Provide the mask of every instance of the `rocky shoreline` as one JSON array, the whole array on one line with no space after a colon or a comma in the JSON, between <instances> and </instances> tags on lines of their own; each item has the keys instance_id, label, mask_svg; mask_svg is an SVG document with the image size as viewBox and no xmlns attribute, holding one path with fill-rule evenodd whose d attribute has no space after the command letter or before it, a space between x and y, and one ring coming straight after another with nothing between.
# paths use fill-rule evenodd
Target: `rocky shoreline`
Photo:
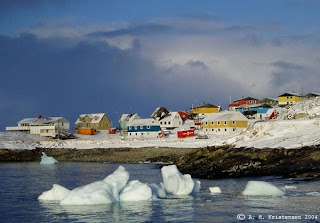
<instances>
[{"instance_id":1,"label":"rocky shoreline","mask_svg":"<svg viewBox=\"0 0 320 223\"><path fill-rule=\"evenodd\" d=\"M191 174L193 177L209 179L266 176L301 177L320 177L320 145L317 146L307 147L299 149L286 149L282 148L276 149L235 148L231 146L215 147L208 147L199 149L195 148L130 148L104 149L57 149L39 148L32 150L14 150L0 149L0 162L18 162L39 161L43 151L48 155L53 157L59 161L109 162L129 163L150 162L172 163L177 165L181 172Z\"/></svg>"}]
</instances>

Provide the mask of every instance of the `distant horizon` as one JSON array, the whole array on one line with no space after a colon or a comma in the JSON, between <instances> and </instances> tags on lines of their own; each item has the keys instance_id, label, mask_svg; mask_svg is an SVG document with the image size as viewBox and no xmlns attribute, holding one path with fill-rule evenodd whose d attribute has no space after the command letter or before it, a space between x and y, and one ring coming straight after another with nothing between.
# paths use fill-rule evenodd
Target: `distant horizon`
<instances>
[{"instance_id":1,"label":"distant horizon","mask_svg":"<svg viewBox=\"0 0 320 223\"><path fill-rule=\"evenodd\" d=\"M26 117L35 117L40 114L44 116L56 116L61 114L69 120L75 120L80 114L101 111L107 114L113 124L117 122L122 113L137 113L142 117L148 117L156 107L164 106L171 110L185 110L204 101L227 109L231 97L233 101L244 95L251 95L258 98L276 97L284 92L320 92L320 28L320 1L288 0L279 1L273 0L218 1L212 0L163 1L147 0L136 1L128 0L121 1L87 0L34 0L30 1L18 0L1 0L0 5L0 67L1 71L0 94L0 131L5 131L5 127L15 125L20 120Z\"/></svg>"}]
</instances>

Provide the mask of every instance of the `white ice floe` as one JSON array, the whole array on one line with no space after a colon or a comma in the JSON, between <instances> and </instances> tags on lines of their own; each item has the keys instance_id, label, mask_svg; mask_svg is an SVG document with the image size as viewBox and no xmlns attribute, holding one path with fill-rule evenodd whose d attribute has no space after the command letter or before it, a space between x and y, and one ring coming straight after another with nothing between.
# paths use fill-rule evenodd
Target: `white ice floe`
<instances>
[{"instance_id":1,"label":"white ice floe","mask_svg":"<svg viewBox=\"0 0 320 223\"><path fill-rule=\"evenodd\" d=\"M288 189L296 189L298 187L290 185L285 185L285 187L283 188Z\"/></svg>"},{"instance_id":2,"label":"white ice floe","mask_svg":"<svg viewBox=\"0 0 320 223\"><path fill-rule=\"evenodd\" d=\"M51 190L43 192L38 198L40 200L55 201L59 201L66 197L70 192L70 190L69 190L64 187L57 184L54 184Z\"/></svg>"},{"instance_id":3,"label":"white ice floe","mask_svg":"<svg viewBox=\"0 0 320 223\"><path fill-rule=\"evenodd\" d=\"M221 189L218 187L209 187L210 192L213 194L218 194L222 193Z\"/></svg>"},{"instance_id":4,"label":"white ice floe","mask_svg":"<svg viewBox=\"0 0 320 223\"><path fill-rule=\"evenodd\" d=\"M241 193L244 195L249 196L251 195L254 196L284 196L286 193L286 191L275 186L270 183L262 181L249 181L246 186L245 190Z\"/></svg>"},{"instance_id":5,"label":"white ice floe","mask_svg":"<svg viewBox=\"0 0 320 223\"><path fill-rule=\"evenodd\" d=\"M165 198L166 196L166 194L163 183L162 184L161 182L159 187L158 185L153 183L154 184L149 184L149 186L152 190L153 197L152 198L153 200L157 200L159 198Z\"/></svg>"},{"instance_id":6,"label":"white ice floe","mask_svg":"<svg viewBox=\"0 0 320 223\"><path fill-rule=\"evenodd\" d=\"M312 196L320 196L320 192L308 192L307 195Z\"/></svg>"},{"instance_id":7,"label":"white ice floe","mask_svg":"<svg viewBox=\"0 0 320 223\"><path fill-rule=\"evenodd\" d=\"M52 189L41 194L38 199L41 200L49 200L60 201L59 205L88 205L105 204L117 202L134 201L156 200L160 198L165 198L167 194L174 195L187 195L199 192L200 188L200 181L193 180L189 174L183 175L181 174L175 165L164 167L161 169L164 183L160 183L160 187L156 184L150 184L148 185L137 180L135 180L128 182L129 178L129 172L125 170L125 168L121 166L114 172L101 181L97 181L71 190L71 191L59 185L54 184Z\"/></svg>"},{"instance_id":8,"label":"white ice floe","mask_svg":"<svg viewBox=\"0 0 320 223\"><path fill-rule=\"evenodd\" d=\"M40 164L49 165L56 164L59 162L52 157L48 156L43 152L42 153L43 155L41 156L41 160Z\"/></svg>"},{"instance_id":9,"label":"white ice floe","mask_svg":"<svg viewBox=\"0 0 320 223\"><path fill-rule=\"evenodd\" d=\"M152 191L150 187L146 184L142 183L141 182L137 180L132 180L134 181L130 181L122 190L120 196L120 201L134 201L151 200L152 196Z\"/></svg>"},{"instance_id":10,"label":"white ice floe","mask_svg":"<svg viewBox=\"0 0 320 223\"><path fill-rule=\"evenodd\" d=\"M124 188L128 181L129 177L129 173L124 167L120 166L114 173L108 176L103 180L94 182L74 189L62 200L60 202L61 205L87 205L104 204L111 203L119 201L119 195L120 191Z\"/></svg>"},{"instance_id":11,"label":"white ice floe","mask_svg":"<svg viewBox=\"0 0 320 223\"><path fill-rule=\"evenodd\" d=\"M168 165L170 166L166 166L162 167L161 171L162 173L163 183L166 193L172 195L188 195L192 193L193 192L198 192L200 188L200 182L195 182L191 177L191 175L187 174L182 175L178 169L175 165Z\"/></svg>"}]
</instances>

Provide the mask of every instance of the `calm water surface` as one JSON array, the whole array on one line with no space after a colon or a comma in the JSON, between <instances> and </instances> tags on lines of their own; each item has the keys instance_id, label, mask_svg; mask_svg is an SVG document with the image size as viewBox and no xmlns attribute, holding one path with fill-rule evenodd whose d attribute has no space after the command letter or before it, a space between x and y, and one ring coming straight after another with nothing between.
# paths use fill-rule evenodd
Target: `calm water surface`
<instances>
[{"instance_id":1,"label":"calm water surface","mask_svg":"<svg viewBox=\"0 0 320 223\"><path fill-rule=\"evenodd\" d=\"M285 197L247 197L240 195L248 181L254 178L214 180L201 180L201 192L196 196L190 196L178 198L164 199L158 201L117 203L108 205L84 206L61 206L56 203L40 202L36 199L42 192L51 189L54 183L59 184L69 189L84 185L104 178L118 168L119 164L108 163L62 162L57 165L44 166L37 163L0 163L0 222L239 222L236 215L241 214L247 215L245 222L320 222L320 180L286 179L273 177L257 178L253 180L264 180L272 183L277 186L284 187L285 185L296 186L296 189L290 189ZM157 183L162 182L160 165L150 164L122 164L130 173L130 180L136 179L146 183ZM268 220L268 215L290 215L301 216L303 220ZM209 193L208 187L219 186L222 191L222 195L213 195ZM316 214L319 219L304 219L307 218L314 218ZM259 221L259 216L264 219ZM255 219L248 219L250 216Z\"/></svg>"}]
</instances>

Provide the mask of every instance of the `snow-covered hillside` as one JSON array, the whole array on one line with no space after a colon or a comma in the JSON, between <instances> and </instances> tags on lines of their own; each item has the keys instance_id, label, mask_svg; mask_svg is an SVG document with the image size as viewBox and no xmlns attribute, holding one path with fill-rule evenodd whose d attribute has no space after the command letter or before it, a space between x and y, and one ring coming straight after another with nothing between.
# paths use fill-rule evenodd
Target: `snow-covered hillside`
<instances>
[{"instance_id":1,"label":"snow-covered hillside","mask_svg":"<svg viewBox=\"0 0 320 223\"><path fill-rule=\"evenodd\" d=\"M0 148L5 149L33 149L37 147L52 148L74 148L81 149L104 148L124 148L128 147L132 148L147 147L161 147L184 148L196 148L209 146L232 145L236 147L248 147L263 148L267 147L276 148L280 147L289 148L299 148L305 146L320 145L320 97L314 99L305 101L298 103L283 111L284 117L292 114L292 119L288 120L282 120L282 119L251 123L247 129L240 133L227 136L217 136L211 135L209 139L196 139L195 137L182 139L178 139L176 132L172 132L169 136L164 138L144 139L126 139L118 135L110 135L101 133L93 136L83 135L78 135L78 139L66 140L55 140L36 137L20 133L0 133ZM295 117L300 119L293 119Z\"/></svg>"}]
</instances>

